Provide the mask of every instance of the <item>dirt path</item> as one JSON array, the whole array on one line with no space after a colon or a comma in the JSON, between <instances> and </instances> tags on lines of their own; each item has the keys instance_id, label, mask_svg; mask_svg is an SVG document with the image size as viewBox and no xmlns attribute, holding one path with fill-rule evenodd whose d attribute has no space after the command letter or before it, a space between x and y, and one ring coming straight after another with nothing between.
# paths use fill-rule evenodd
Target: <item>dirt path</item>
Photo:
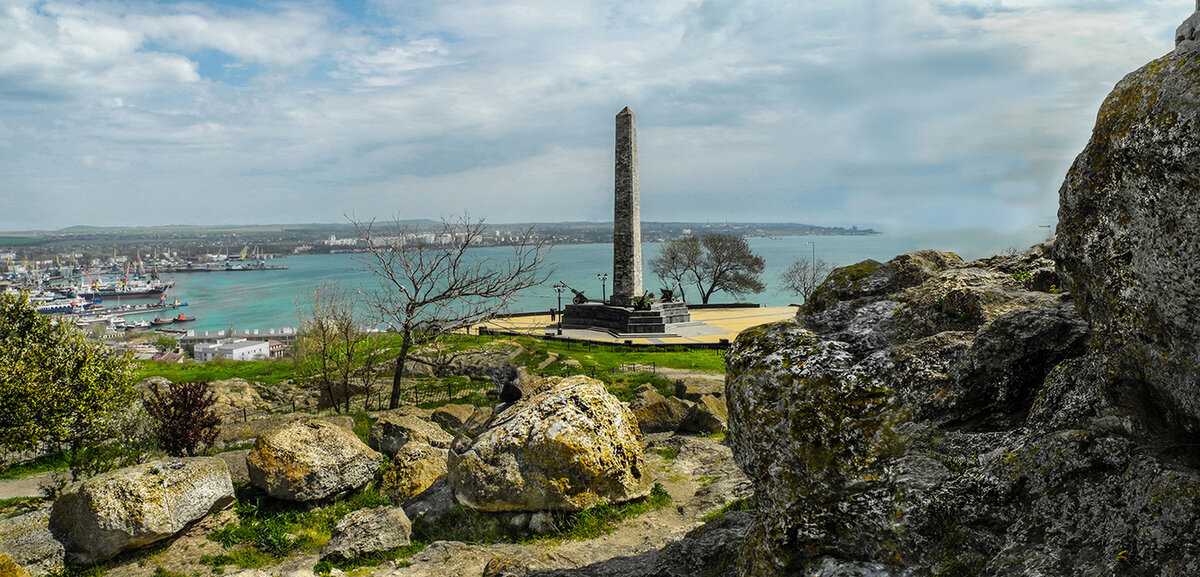
<instances>
[{"instance_id":1,"label":"dirt path","mask_svg":"<svg viewBox=\"0 0 1200 577\"><path fill-rule=\"evenodd\" d=\"M681 369L677 369L662 367L657 367L655 372L668 378L675 379L691 379L704 380L724 383L725 379L725 374L703 372Z\"/></svg>"},{"instance_id":2,"label":"dirt path","mask_svg":"<svg viewBox=\"0 0 1200 577\"><path fill-rule=\"evenodd\" d=\"M52 478L55 473L50 472L46 473L40 473L17 479L7 480L0 480L0 500L25 497L41 497L42 493L39 486L43 483L48 483Z\"/></svg>"}]
</instances>

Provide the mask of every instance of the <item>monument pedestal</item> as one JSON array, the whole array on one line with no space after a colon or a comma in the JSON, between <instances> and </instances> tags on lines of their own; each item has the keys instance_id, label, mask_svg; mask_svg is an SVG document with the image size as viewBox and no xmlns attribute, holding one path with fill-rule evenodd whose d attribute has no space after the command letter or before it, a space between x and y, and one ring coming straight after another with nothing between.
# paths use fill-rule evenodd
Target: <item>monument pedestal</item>
<instances>
[{"instance_id":1,"label":"monument pedestal","mask_svg":"<svg viewBox=\"0 0 1200 577\"><path fill-rule=\"evenodd\" d=\"M618 335L662 335L669 334L668 325L690 322L690 314L685 303L653 303L650 309L636 310L632 307L619 306L602 303L584 303L567 305L562 317L562 328L603 330Z\"/></svg>"}]
</instances>

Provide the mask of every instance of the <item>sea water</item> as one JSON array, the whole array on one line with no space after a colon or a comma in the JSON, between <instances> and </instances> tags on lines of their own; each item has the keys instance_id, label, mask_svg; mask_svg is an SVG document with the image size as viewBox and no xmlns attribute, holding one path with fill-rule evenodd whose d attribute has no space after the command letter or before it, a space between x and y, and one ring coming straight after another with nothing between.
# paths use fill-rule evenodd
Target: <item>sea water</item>
<instances>
[{"instance_id":1,"label":"sea water","mask_svg":"<svg viewBox=\"0 0 1200 577\"><path fill-rule=\"evenodd\" d=\"M184 313L198 320L179 327L203 331L263 329L299 326L299 312L311 290L322 282L333 281L348 291L374 290L379 286L376 278L366 270L365 254L294 255L270 263L290 267L286 270L185 273L171 275L176 284L167 297L190 303ZM935 232L916 235L749 237L750 249L764 258L767 267L761 278L767 287L764 293L741 295L740 300L778 307L796 302L799 297L779 290L778 276L797 258L817 258L838 267L869 259L885 261L900 253L929 248L956 252L965 259L982 258L1011 248L1022 250L1044 239L1049 231L1041 228L1008 234L969 231ZM544 285L521 294L509 312L545 311L558 306L558 296L550 286L561 281L595 299L611 293L612 247L608 243L553 246L548 259L554 271ZM644 289L656 293L664 286L649 270L648 261L659 254L658 243L643 243ZM512 252L510 247L478 248L480 256L499 259ZM711 302L734 302L734 296L717 292ZM697 300L695 287L684 287L690 300ZM606 273L611 276L603 286L596 275ZM573 295L568 291L563 294L564 305Z\"/></svg>"}]
</instances>

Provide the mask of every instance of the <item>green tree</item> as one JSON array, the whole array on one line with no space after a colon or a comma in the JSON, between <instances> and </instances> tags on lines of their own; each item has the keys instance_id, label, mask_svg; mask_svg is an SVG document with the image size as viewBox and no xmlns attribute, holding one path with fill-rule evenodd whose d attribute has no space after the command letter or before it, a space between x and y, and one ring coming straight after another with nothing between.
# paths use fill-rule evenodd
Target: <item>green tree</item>
<instances>
[{"instance_id":1,"label":"green tree","mask_svg":"<svg viewBox=\"0 0 1200 577\"><path fill-rule=\"evenodd\" d=\"M304 303L299 304L300 318L300 328L294 349L300 371L309 378L310 382L317 386L335 410L349 411L355 373L363 361L362 345L366 337L360 328L364 325L357 312L355 301L351 294L333 282L325 282L314 288Z\"/></svg>"},{"instance_id":2,"label":"green tree","mask_svg":"<svg viewBox=\"0 0 1200 577\"><path fill-rule=\"evenodd\" d=\"M44 443L78 449L102 443L113 429L119 411L127 406L135 396L131 385L136 370L128 356L115 354L101 344L89 342L74 325L38 314L29 304L27 295L0 294L0 445L9 450L30 450Z\"/></svg>"},{"instance_id":3,"label":"green tree","mask_svg":"<svg viewBox=\"0 0 1200 577\"><path fill-rule=\"evenodd\" d=\"M681 288L684 281L695 285L703 303L707 304L713 293L719 290L738 296L748 293L758 293L766 289L760 278L765 266L764 259L751 251L745 238L734 235L714 233L695 237L689 237L668 241L662 245L659 256L651 260L651 269L666 283L673 279Z\"/></svg>"}]
</instances>

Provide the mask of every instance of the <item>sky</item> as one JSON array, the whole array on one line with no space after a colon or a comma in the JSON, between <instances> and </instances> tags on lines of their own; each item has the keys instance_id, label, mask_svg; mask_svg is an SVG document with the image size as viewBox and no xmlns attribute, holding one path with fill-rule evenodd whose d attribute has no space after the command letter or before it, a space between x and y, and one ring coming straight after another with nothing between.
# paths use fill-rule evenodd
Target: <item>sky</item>
<instances>
[{"instance_id":1,"label":"sky","mask_svg":"<svg viewBox=\"0 0 1200 577\"><path fill-rule=\"evenodd\" d=\"M270 1L0 0L0 230L56 229L75 225L122 226L344 222L348 219L435 218L466 214L493 222L612 221L614 116L627 105L637 116L642 216L646 221L789 222L874 228L891 232L976 228L1005 232L1055 223L1059 187L1069 165L1087 142L1099 104L1122 76L1173 49L1173 31L1194 9L1192 0L635 0Z\"/></svg>"}]
</instances>

